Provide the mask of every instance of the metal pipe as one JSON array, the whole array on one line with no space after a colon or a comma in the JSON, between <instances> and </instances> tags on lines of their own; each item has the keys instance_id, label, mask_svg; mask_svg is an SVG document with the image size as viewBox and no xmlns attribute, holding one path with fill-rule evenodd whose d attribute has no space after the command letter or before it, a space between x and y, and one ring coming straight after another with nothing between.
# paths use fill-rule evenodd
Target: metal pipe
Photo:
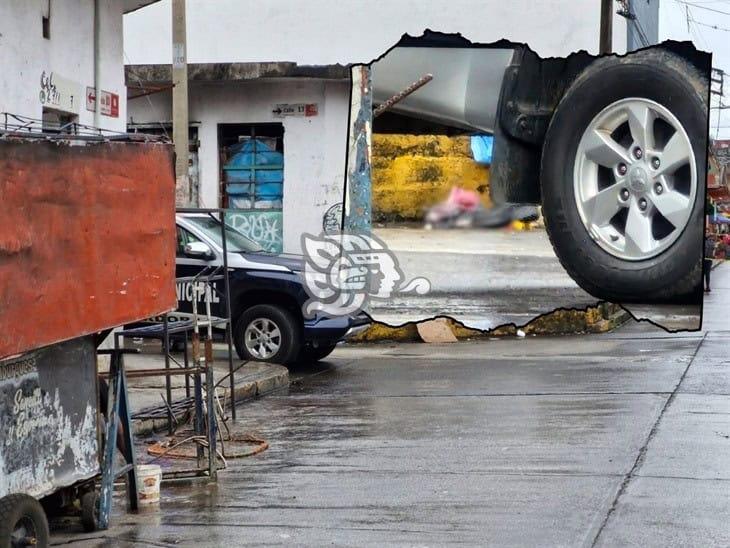
<instances>
[{"instance_id":1,"label":"metal pipe","mask_svg":"<svg viewBox=\"0 0 730 548\"><path fill-rule=\"evenodd\" d=\"M186 371L189 369L188 348L188 335L187 330L184 335L184 348L183 350L184 368ZM186 393L186 397L189 398L191 394L190 378L189 374L185 376Z\"/></svg>"},{"instance_id":2,"label":"metal pipe","mask_svg":"<svg viewBox=\"0 0 730 548\"><path fill-rule=\"evenodd\" d=\"M426 74L418 80L414 82L396 95L392 96L375 109L373 111L373 118L377 117L390 108L432 80L434 76L431 74Z\"/></svg>"},{"instance_id":3,"label":"metal pipe","mask_svg":"<svg viewBox=\"0 0 730 548\"><path fill-rule=\"evenodd\" d=\"M193 375L204 372L202 367L189 367L186 369L182 368L178 369L153 368L151 369L134 369L126 373L127 378L159 377L162 376L184 376ZM104 372L100 372L99 376L103 378L109 378L109 373Z\"/></svg>"},{"instance_id":4,"label":"metal pipe","mask_svg":"<svg viewBox=\"0 0 730 548\"><path fill-rule=\"evenodd\" d=\"M216 432L217 424L214 397L215 386L214 388L213 368L211 364L206 364L205 375L208 428L208 472L211 480L217 481L217 465L216 460L217 456L216 445L217 447ZM206 341L206 354L212 354L212 346L211 341Z\"/></svg>"},{"instance_id":5,"label":"metal pipe","mask_svg":"<svg viewBox=\"0 0 730 548\"><path fill-rule=\"evenodd\" d=\"M165 370L169 372L170 370L170 359L168 313L164 314L163 327L163 349L165 356ZM172 396L171 380L169 375L167 375L165 380L166 394L168 410L168 430L170 435L172 435L174 431L173 423L174 421L174 415L170 408Z\"/></svg>"},{"instance_id":6,"label":"metal pipe","mask_svg":"<svg viewBox=\"0 0 730 548\"><path fill-rule=\"evenodd\" d=\"M235 390L235 373L232 355L232 316L230 296L230 285L228 265L225 209L221 213L222 247L223 253L224 281L226 316L227 321L226 326L226 335L228 350L229 380L231 403L231 420L236 421Z\"/></svg>"}]
</instances>

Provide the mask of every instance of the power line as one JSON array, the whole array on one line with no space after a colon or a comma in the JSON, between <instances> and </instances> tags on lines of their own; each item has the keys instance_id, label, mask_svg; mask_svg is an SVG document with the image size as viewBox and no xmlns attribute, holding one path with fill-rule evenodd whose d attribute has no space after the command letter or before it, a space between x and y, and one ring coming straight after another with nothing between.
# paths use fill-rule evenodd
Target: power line
<instances>
[{"instance_id":1,"label":"power line","mask_svg":"<svg viewBox=\"0 0 730 548\"><path fill-rule=\"evenodd\" d=\"M705 41L700 31L699 26L695 25L695 29L690 23L696 23L694 18L689 9L690 4L686 2L682 2L681 0L675 0L679 5L684 5L685 17L687 26L687 30L692 36L694 40L698 44ZM707 48L706 43L703 47Z\"/></svg>"},{"instance_id":2,"label":"power line","mask_svg":"<svg viewBox=\"0 0 730 548\"><path fill-rule=\"evenodd\" d=\"M147 90L144 85L140 77L136 74L130 69L129 73L135 78L137 79L137 82L141 89L146 92ZM145 94L146 98L153 113L154 111L154 106L151 100L149 92ZM160 122L159 124L166 138L166 139L170 140L170 137L164 125ZM131 65L131 62L125 51L123 51L123 55L128 65Z\"/></svg>"},{"instance_id":3,"label":"power line","mask_svg":"<svg viewBox=\"0 0 730 548\"><path fill-rule=\"evenodd\" d=\"M730 0L693 0L693 4L699 5L706 4L717 4L717 3L725 5L730 5Z\"/></svg>"},{"instance_id":4,"label":"power line","mask_svg":"<svg viewBox=\"0 0 730 548\"><path fill-rule=\"evenodd\" d=\"M730 32L730 28L722 27L721 27L717 25L713 25L697 21L691 18L690 17L690 21L695 24L698 25L709 28L714 29L719 31Z\"/></svg>"},{"instance_id":5,"label":"power line","mask_svg":"<svg viewBox=\"0 0 730 548\"><path fill-rule=\"evenodd\" d=\"M637 18L634 18L632 21L636 27L640 35L640 38L644 45L644 46L648 46L652 44L651 43L648 38L641 24Z\"/></svg>"},{"instance_id":6,"label":"power line","mask_svg":"<svg viewBox=\"0 0 730 548\"><path fill-rule=\"evenodd\" d=\"M682 0L674 0L678 3L688 6L708 11L725 15L730 15L730 12L719 10L694 3L689 2Z\"/></svg>"},{"instance_id":7,"label":"power line","mask_svg":"<svg viewBox=\"0 0 730 548\"><path fill-rule=\"evenodd\" d=\"M626 18L629 22L633 24L637 33L639 40L644 47L652 45L635 13L632 12L627 1L623 0L618 0L622 8L616 13Z\"/></svg>"},{"instance_id":8,"label":"power line","mask_svg":"<svg viewBox=\"0 0 730 548\"><path fill-rule=\"evenodd\" d=\"M700 30L698 26L692 27L690 23L696 23L694 18L689 9L689 7L685 2L685 13L687 24L688 31L689 31L698 43L702 42L705 49L709 49Z\"/></svg>"}]
</instances>

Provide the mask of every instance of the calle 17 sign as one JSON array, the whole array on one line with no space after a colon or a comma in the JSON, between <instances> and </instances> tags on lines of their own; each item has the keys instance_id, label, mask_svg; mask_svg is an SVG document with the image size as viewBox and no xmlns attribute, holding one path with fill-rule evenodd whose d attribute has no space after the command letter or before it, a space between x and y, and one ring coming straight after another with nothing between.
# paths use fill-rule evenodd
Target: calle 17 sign
<instances>
[{"instance_id":1,"label":"calle 17 sign","mask_svg":"<svg viewBox=\"0 0 730 548\"><path fill-rule=\"evenodd\" d=\"M318 116L318 105L314 103L307 104L303 103L295 103L293 104L276 104L275 108L272 110L272 114L277 117L297 116L302 117Z\"/></svg>"},{"instance_id":2,"label":"calle 17 sign","mask_svg":"<svg viewBox=\"0 0 730 548\"><path fill-rule=\"evenodd\" d=\"M119 116L119 95L107 91L101 90L100 95L100 113L103 115L116 118ZM97 100L95 88L86 86L86 109L93 112L96 110L96 100Z\"/></svg>"}]
</instances>

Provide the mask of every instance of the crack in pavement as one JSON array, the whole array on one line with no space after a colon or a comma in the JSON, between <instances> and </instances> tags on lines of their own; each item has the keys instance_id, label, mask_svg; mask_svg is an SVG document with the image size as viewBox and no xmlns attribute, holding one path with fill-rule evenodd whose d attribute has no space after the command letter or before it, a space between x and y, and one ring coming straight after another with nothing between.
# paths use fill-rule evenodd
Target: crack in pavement
<instances>
[{"instance_id":1,"label":"crack in pavement","mask_svg":"<svg viewBox=\"0 0 730 548\"><path fill-rule=\"evenodd\" d=\"M590 544L591 548L595 548L600 537L617 507L620 499L626 491L630 482L636 477L645 477L637 475L637 471L644 462L649 445L658 430L659 425L665 413L674 400L690 368L694 362L699 351L707 336L707 332L699 341L691 359L684 370L677 384L660 411L658 416L638 454L636 459L631 469L625 476L609 508L607 513Z\"/></svg>"}]
</instances>

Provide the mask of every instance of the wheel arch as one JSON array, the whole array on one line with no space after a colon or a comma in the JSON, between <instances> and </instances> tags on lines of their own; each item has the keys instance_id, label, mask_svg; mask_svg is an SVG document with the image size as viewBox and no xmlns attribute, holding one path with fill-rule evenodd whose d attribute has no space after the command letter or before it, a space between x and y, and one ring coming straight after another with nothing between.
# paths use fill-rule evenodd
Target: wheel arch
<instances>
[{"instance_id":1,"label":"wheel arch","mask_svg":"<svg viewBox=\"0 0 730 548\"><path fill-rule=\"evenodd\" d=\"M505 71L498 107L495 129L494 151L490 177L490 192L494 203L540 203L541 190L540 173L543 146L548 127L562 98L571 86L593 63L606 57L590 55L584 50L572 54L564 58L541 58L525 45L516 49L512 61ZM692 64L701 72L709 75L711 67L711 56L707 53L697 50L691 42L666 41L646 49L660 49L671 52ZM618 63L632 56L634 51L621 56L612 54L608 58Z\"/></svg>"},{"instance_id":2,"label":"wheel arch","mask_svg":"<svg viewBox=\"0 0 730 548\"><path fill-rule=\"evenodd\" d=\"M268 305L279 306L291 312L296 318L301 320L303 318L301 309L296 299L292 296L284 292L273 290L250 290L239 295L233 305L233 311L234 321L246 310L257 305Z\"/></svg>"}]
</instances>

